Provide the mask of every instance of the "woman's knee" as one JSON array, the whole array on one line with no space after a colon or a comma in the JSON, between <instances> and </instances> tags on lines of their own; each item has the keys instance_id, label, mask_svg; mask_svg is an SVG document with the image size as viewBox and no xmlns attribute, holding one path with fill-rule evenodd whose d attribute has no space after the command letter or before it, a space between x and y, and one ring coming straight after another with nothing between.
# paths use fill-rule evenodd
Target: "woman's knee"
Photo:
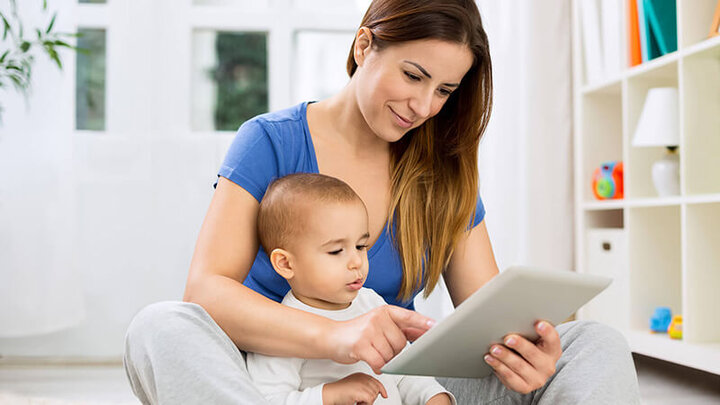
<instances>
[{"instance_id":1,"label":"woman's knee","mask_svg":"<svg viewBox=\"0 0 720 405\"><path fill-rule=\"evenodd\" d=\"M561 340L564 346L580 342L584 345L595 345L602 346L605 351L610 350L614 350L623 353L629 353L630 349L627 341L624 335L616 329L605 324L594 321L586 321L575 321L559 326L559 331L561 335Z\"/></svg>"},{"instance_id":2,"label":"woman's knee","mask_svg":"<svg viewBox=\"0 0 720 405\"><path fill-rule=\"evenodd\" d=\"M145 307L136 314L128 327L126 335L126 345L147 344L153 341L160 341L175 338L182 335L183 329L191 328L195 325L204 322L203 318L207 317L209 320L209 316L199 305L191 303L175 301L166 301L151 304Z\"/></svg>"}]
</instances>

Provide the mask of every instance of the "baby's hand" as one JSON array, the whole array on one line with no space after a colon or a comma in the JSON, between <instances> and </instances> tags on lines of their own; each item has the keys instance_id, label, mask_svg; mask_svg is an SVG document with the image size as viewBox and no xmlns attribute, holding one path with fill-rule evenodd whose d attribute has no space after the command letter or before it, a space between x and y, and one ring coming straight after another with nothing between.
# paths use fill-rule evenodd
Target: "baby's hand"
<instances>
[{"instance_id":1,"label":"baby's hand","mask_svg":"<svg viewBox=\"0 0 720 405\"><path fill-rule=\"evenodd\" d=\"M383 398L387 398L387 393L382 383L369 375L362 373L355 373L333 383L328 383L323 386L322 395L323 405L352 405L356 404L368 405L373 404L379 393Z\"/></svg>"},{"instance_id":2,"label":"baby's hand","mask_svg":"<svg viewBox=\"0 0 720 405\"><path fill-rule=\"evenodd\" d=\"M430 398L426 404L427 405L451 405L452 403L450 396L445 393L440 393Z\"/></svg>"}]
</instances>

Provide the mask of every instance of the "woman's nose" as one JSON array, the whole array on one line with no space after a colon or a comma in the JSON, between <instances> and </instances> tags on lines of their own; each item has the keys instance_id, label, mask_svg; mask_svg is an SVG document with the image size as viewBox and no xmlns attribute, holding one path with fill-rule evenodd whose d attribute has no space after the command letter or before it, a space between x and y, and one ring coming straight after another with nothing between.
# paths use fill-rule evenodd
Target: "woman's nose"
<instances>
[{"instance_id":1,"label":"woman's nose","mask_svg":"<svg viewBox=\"0 0 720 405\"><path fill-rule=\"evenodd\" d=\"M428 118L430 114L432 106L433 96L431 92L429 95L427 90L423 89L416 96L411 98L409 105L410 109L414 112L416 120L424 120Z\"/></svg>"}]
</instances>

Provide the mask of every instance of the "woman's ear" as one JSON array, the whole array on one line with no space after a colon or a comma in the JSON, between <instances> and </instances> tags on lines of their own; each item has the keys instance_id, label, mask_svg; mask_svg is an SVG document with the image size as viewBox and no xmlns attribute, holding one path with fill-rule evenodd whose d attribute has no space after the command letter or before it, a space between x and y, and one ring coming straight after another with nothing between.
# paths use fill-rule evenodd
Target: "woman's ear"
<instances>
[{"instance_id":1,"label":"woman's ear","mask_svg":"<svg viewBox=\"0 0 720 405\"><path fill-rule=\"evenodd\" d=\"M362 66L366 57L372 46L372 38L373 38L371 30L367 27L360 27L356 34L354 49L354 57L355 61L358 66Z\"/></svg>"},{"instance_id":2,"label":"woman's ear","mask_svg":"<svg viewBox=\"0 0 720 405\"><path fill-rule=\"evenodd\" d=\"M292 267L291 260L291 254L283 249L277 248L271 252L270 256L270 260L272 265L274 269L279 275L287 280L293 279L294 275L294 271Z\"/></svg>"}]
</instances>

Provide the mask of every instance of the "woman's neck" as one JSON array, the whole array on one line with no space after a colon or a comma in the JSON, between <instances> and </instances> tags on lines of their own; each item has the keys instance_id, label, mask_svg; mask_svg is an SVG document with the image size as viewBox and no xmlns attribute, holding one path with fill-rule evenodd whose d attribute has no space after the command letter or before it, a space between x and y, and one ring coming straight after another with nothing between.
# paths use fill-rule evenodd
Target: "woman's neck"
<instances>
[{"instance_id":1,"label":"woman's neck","mask_svg":"<svg viewBox=\"0 0 720 405\"><path fill-rule=\"evenodd\" d=\"M315 110L318 126L321 131L317 135L356 156L375 155L380 152L385 153L389 150L389 143L381 139L371 130L361 112L357 103L354 85L352 79L349 84L332 97L310 105Z\"/></svg>"}]
</instances>

